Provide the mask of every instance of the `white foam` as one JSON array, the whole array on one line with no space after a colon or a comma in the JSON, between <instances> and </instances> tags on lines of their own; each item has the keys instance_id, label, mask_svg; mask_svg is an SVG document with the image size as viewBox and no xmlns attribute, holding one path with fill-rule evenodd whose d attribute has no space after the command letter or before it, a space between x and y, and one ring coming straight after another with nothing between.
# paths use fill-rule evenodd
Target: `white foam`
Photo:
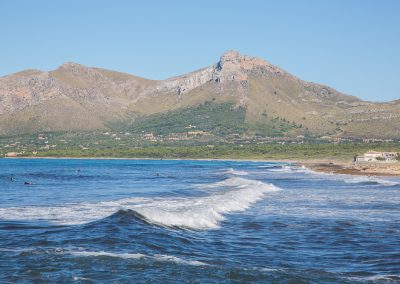
<instances>
[{"instance_id":1,"label":"white foam","mask_svg":"<svg viewBox=\"0 0 400 284\"><path fill-rule=\"evenodd\" d=\"M107 217L118 211L118 210L128 208L140 202L147 202L142 198L129 198L113 201L107 201L95 203L75 203L56 206L33 206L11 207L6 207L0 208L0 220L42 221L62 225L72 225L83 224Z\"/></svg>"},{"instance_id":2,"label":"white foam","mask_svg":"<svg viewBox=\"0 0 400 284\"><path fill-rule=\"evenodd\" d=\"M299 167L300 166L288 165L281 165L279 166L273 166L275 167L267 166L259 166L259 168L264 168L268 171L267 172L288 173L315 173L315 172L310 170L303 166Z\"/></svg>"},{"instance_id":3,"label":"white foam","mask_svg":"<svg viewBox=\"0 0 400 284\"><path fill-rule=\"evenodd\" d=\"M272 184L267 184L259 181L246 179L238 177L234 177L212 184L205 186L209 188L218 188L211 194L204 197L147 199L143 198L129 198L113 201L109 201L93 203L84 203L68 204L60 206L35 206L0 208L0 219L11 220L42 220L46 222L63 225L82 224L105 218L120 210L133 210L145 217L148 222L162 226L175 227L180 227L189 229L200 230L218 228L219 222L225 219L224 214L235 212L243 211L257 201L262 198L265 193L280 190Z\"/></svg>"},{"instance_id":4,"label":"white foam","mask_svg":"<svg viewBox=\"0 0 400 284\"><path fill-rule=\"evenodd\" d=\"M296 168L292 166L284 165L283 165L279 167L271 168L267 169L268 171L273 172L292 172L296 170Z\"/></svg>"},{"instance_id":5,"label":"white foam","mask_svg":"<svg viewBox=\"0 0 400 284\"><path fill-rule=\"evenodd\" d=\"M89 278L81 277L77 276L73 276L73 280L76 281L91 281L91 279Z\"/></svg>"},{"instance_id":6,"label":"white foam","mask_svg":"<svg viewBox=\"0 0 400 284\"><path fill-rule=\"evenodd\" d=\"M66 252L68 253L76 256L89 257L94 257L103 256L120 258L131 259L139 259L144 258L147 256L146 255L138 253L113 253L102 251L69 251L71 252Z\"/></svg>"},{"instance_id":7,"label":"white foam","mask_svg":"<svg viewBox=\"0 0 400 284\"><path fill-rule=\"evenodd\" d=\"M392 180L379 178L375 177L361 176L355 176L357 177L347 178L349 177L345 178L343 177L344 182L349 183L368 183L368 182L380 184L386 186L392 186L399 185L400 183Z\"/></svg>"},{"instance_id":8,"label":"white foam","mask_svg":"<svg viewBox=\"0 0 400 284\"><path fill-rule=\"evenodd\" d=\"M329 173L327 173L314 171L307 168L303 165L301 167L284 165L280 168L269 169L268 171L277 172L283 172L302 173L317 176L322 176L329 179L334 180L341 180L346 183L350 184L367 183L374 183L379 184L385 186L391 186L400 185L400 180L372 176L352 175Z\"/></svg>"},{"instance_id":9,"label":"white foam","mask_svg":"<svg viewBox=\"0 0 400 284\"><path fill-rule=\"evenodd\" d=\"M245 171L238 170L232 169L234 168L229 168L229 169L224 172L224 173L229 174L241 176L248 175L249 173Z\"/></svg>"},{"instance_id":10,"label":"white foam","mask_svg":"<svg viewBox=\"0 0 400 284\"><path fill-rule=\"evenodd\" d=\"M231 190L200 198L159 200L151 204L139 205L134 209L147 218L148 221L155 224L166 226L173 226L199 230L217 228L219 222L225 219L224 214L246 210L252 204L262 198L265 193L280 190L271 184L266 184L259 181L245 179L237 177L233 177L207 186L208 187L227 187Z\"/></svg>"},{"instance_id":11,"label":"white foam","mask_svg":"<svg viewBox=\"0 0 400 284\"><path fill-rule=\"evenodd\" d=\"M359 276L343 277L346 278L348 280L364 282L368 281L369 282L379 282L390 283L394 283L400 280L400 275L398 274L389 274L385 275L384 273L384 275L364 276L365 277Z\"/></svg>"},{"instance_id":12,"label":"white foam","mask_svg":"<svg viewBox=\"0 0 400 284\"><path fill-rule=\"evenodd\" d=\"M148 259L156 261L165 262L173 262L179 264L198 266L206 266L207 264L199 261L191 260L187 260L173 256L169 255L164 255L158 254L151 256L139 253L114 253L102 251L70 251L66 253L80 257L104 257L104 256L108 257L128 259Z\"/></svg>"},{"instance_id":13,"label":"white foam","mask_svg":"<svg viewBox=\"0 0 400 284\"><path fill-rule=\"evenodd\" d=\"M332 173L317 172L309 170L308 169L309 172L307 173L319 176L333 180L341 180L346 183L350 184L369 183L374 183L379 184L385 186L391 186L400 185L400 180L396 178L391 178L393 179L373 176L355 175L338 174ZM303 172L306 173L308 172Z\"/></svg>"}]
</instances>

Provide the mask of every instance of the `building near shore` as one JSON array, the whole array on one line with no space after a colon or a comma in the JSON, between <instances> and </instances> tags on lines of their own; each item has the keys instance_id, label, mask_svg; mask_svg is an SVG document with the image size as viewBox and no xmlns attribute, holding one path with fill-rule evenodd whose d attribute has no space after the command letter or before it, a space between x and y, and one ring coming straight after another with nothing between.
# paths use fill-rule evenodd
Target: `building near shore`
<instances>
[{"instance_id":1,"label":"building near shore","mask_svg":"<svg viewBox=\"0 0 400 284\"><path fill-rule=\"evenodd\" d=\"M397 160L398 154L397 152L381 152L373 151L369 151L364 154L365 155L360 155L355 157L355 162L394 162Z\"/></svg>"},{"instance_id":2,"label":"building near shore","mask_svg":"<svg viewBox=\"0 0 400 284\"><path fill-rule=\"evenodd\" d=\"M21 153L15 152L9 152L5 154L5 157L16 157Z\"/></svg>"}]
</instances>

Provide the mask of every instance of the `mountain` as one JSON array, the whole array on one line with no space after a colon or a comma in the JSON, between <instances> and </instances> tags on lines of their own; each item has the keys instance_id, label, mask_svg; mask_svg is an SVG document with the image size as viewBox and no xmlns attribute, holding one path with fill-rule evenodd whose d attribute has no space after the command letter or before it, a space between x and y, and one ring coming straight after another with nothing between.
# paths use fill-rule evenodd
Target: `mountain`
<instances>
[{"instance_id":1,"label":"mountain","mask_svg":"<svg viewBox=\"0 0 400 284\"><path fill-rule=\"evenodd\" d=\"M53 71L27 70L0 78L0 135L45 132L81 131L86 132L102 130L127 129L134 131L167 133L188 131L191 127L217 135L226 133L247 135L282 136L309 135L319 137L328 135L336 137L400 138L400 101L384 103L375 103L363 101L355 97L343 94L329 87L301 80L282 69L258 58L242 55L235 51L228 51L222 55L217 64L180 76L161 81L150 80L127 74L98 68L93 68L74 63L66 63Z\"/></svg>"}]
</instances>

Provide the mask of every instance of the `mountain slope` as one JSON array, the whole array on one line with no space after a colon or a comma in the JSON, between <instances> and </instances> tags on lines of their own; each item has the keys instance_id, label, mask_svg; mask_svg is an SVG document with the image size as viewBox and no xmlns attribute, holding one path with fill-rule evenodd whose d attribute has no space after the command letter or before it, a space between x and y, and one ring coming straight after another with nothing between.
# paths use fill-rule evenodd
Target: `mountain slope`
<instances>
[{"instance_id":1,"label":"mountain slope","mask_svg":"<svg viewBox=\"0 0 400 284\"><path fill-rule=\"evenodd\" d=\"M238 132L266 135L294 135L305 134L317 136L399 138L400 134L400 102L380 103L365 102L355 97L342 94L329 87L304 81L261 59L242 55L235 51L229 51L222 55L218 63L188 74L160 81L149 80L131 75L97 68L90 68L74 63L65 63L56 70L48 72L33 70L27 70L0 78L0 135L47 131L90 131L123 128L148 130L143 128L145 118L153 119L153 124L166 113L171 117L178 117L182 111L189 114L200 105L209 102L217 106L200 111L217 112L219 106L230 104L233 111L242 110L244 118L238 130L220 116L209 113L213 120L223 120L227 127L231 127L231 133ZM208 125L217 125L214 121L208 120ZM193 121L197 120L185 116L184 120ZM281 129L271 132L272 127ZM276 121L285 122L277 125ZM230 118L229 111L225 117ZM178 129L173 126L167 129Z\"/></svg>"}]
</instances>

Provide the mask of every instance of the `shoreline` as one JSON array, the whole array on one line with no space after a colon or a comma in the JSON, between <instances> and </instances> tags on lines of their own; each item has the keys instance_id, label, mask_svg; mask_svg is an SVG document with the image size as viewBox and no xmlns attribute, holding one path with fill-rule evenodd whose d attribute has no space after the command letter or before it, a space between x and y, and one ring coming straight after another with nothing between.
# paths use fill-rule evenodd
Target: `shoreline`
<instances>
[{"instance_id":1,"label":"shoreline","mask_svg":"<svg viewBox=\"0 0 400 284\"><path fill-rule=\"evenodd\" d=\"M292 164L297 166L301 166L313 171L318 172L334 174L340 174L364 176L400 176L400 162L388 163L357 163L341 160L317 159L303 160L281 159L250 159L242 158L244 159L214 158L131 158L109 157L54 157L50 156L48 157L42 156L44 157L3 157L6 159L58 159L95 160L152 160L156 161L165 160L178 161L183 160L188 161L218 161L249 162L287 163Z\"/></svg>"},{"instance_id":2,"label":"shoreline","mask_svg":"<svg viewBox=\"0 0 400 284\"><path fill-rule=\"evenodd\" d=\"M355 175L362 176L387 176L400 177L400 162L387 163L371 162L359 163L338 161L331 160L333 161L306 161L298 163L297 164L305 167L313 171L326 173L337 174Z\"/></svg>"}]
</instances>

